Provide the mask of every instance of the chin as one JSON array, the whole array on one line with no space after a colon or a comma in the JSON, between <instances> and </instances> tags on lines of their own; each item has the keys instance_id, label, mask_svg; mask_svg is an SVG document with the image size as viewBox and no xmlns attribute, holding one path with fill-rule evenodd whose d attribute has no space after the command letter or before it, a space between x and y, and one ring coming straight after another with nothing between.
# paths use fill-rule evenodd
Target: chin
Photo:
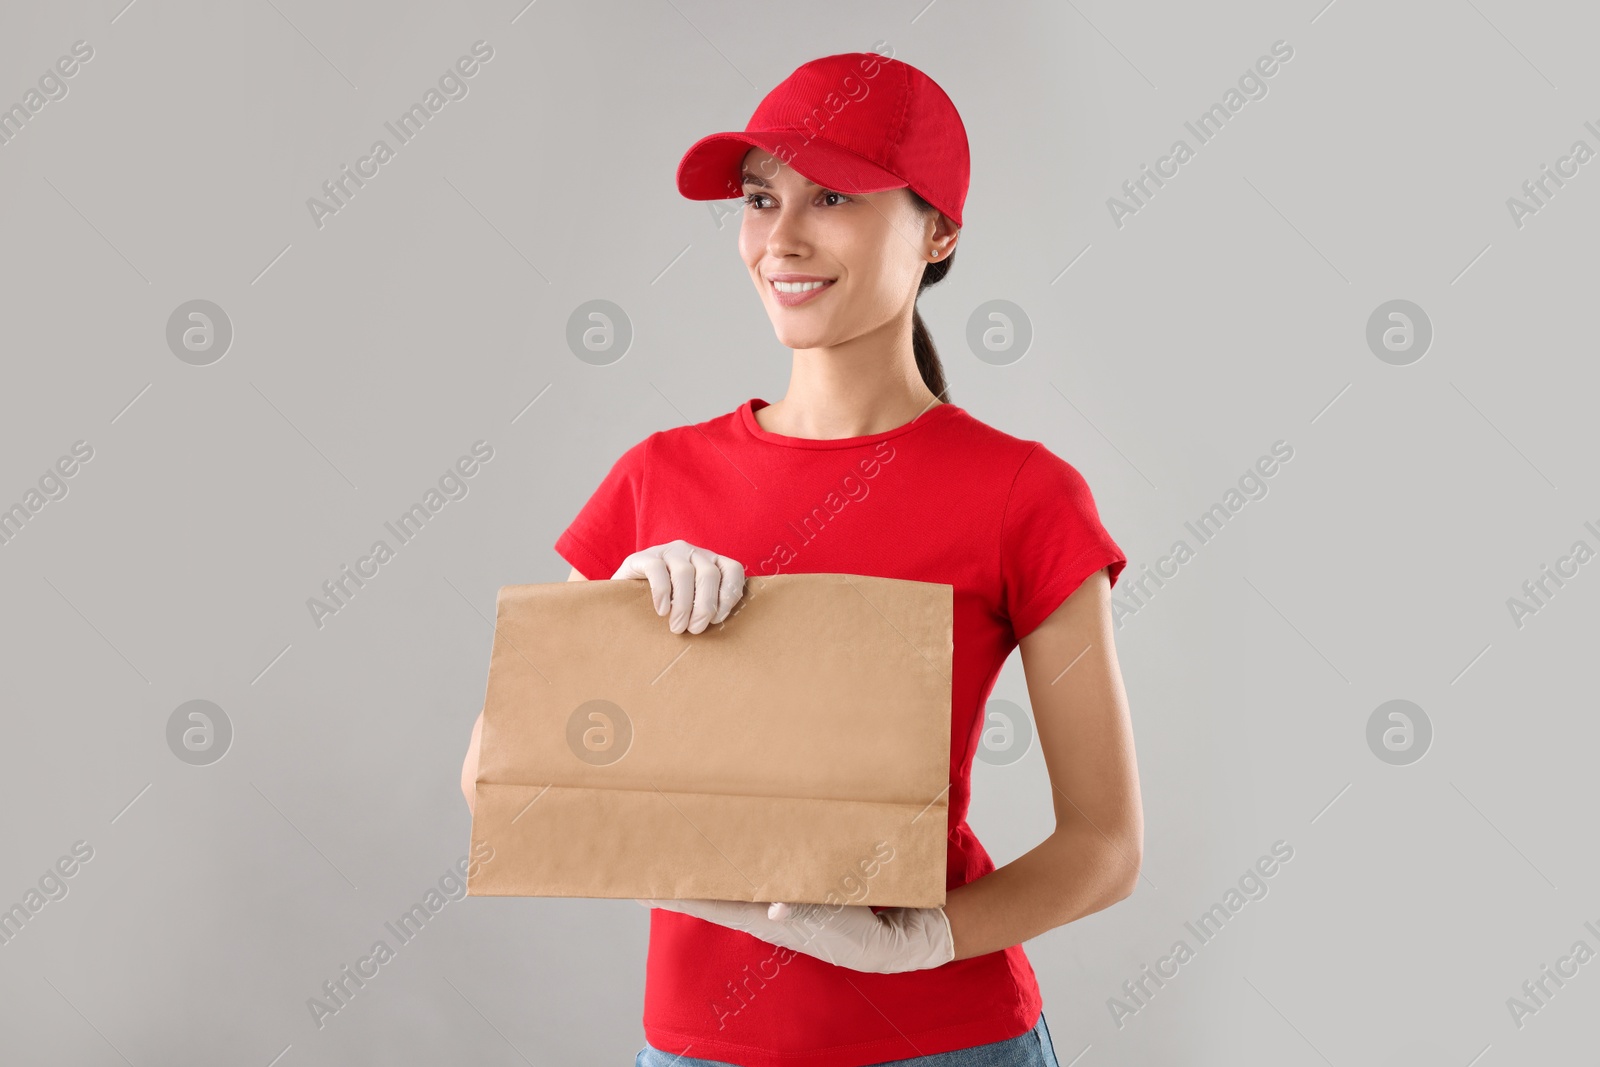
<instances>
[{"instance_id":1,"label":"chin","mask_svg":"<svg viewBox=\"0 0 1600 1067\"><path fill-rule=\"evenodd\" d=\"M800 331L791 327L787 329L774 323L776 339L783 345L791 349L802 350L822 347L829 343L826 335L811 331Z\"/></svg>"}]
</instances>

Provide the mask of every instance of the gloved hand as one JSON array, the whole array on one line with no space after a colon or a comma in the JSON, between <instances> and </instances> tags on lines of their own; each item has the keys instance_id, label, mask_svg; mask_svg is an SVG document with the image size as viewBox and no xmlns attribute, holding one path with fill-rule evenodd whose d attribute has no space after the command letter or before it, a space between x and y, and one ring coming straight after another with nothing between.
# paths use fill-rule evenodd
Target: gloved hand
<instances>
[{"instance_id":1,"label":"gloved hand","mask_svg":"<svg viewBox=\"0 0 1600 1067\"><path fill-rule=\"evenodd\" d=\"M787 904L695 899L691 900L635 899L643 906L677 911L749 933L760 939L853 970L880 973L896 973L937 967L954 959L953 935L943 908L887 908L877 913L867 905Z\"/></svg>"},{"instance_id":2,"label":"gloved hand","mask_svg":"<svg viewBox=\"0 0 1600 1067\"><path fill-rule=\"evenodd\" d=\"M745 572L742 562L679 539L637 551L627 556L613 575L613 579L647 579L657 615L669 615L669 630L674 633L700 634L711 625L725 621L743 595Z\"/></svg>"}]
</instances>

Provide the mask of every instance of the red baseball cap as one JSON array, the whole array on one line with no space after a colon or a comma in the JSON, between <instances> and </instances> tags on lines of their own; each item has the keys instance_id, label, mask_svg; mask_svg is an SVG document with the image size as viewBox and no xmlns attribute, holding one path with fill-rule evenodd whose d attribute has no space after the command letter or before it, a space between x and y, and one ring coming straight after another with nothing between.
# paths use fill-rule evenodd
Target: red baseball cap
<instances>
[{"instance_id":1,"label":"red baseball cap","mask_svg":"<svg viewBox=\"0 0 1600 1067\"><path fill-rule=\"evenodd\" d=\"M713 133L695 142L680 160L675 178L681 195L694 200L726 199L742 196L741 162L751 147L758 146L818 185L843 193L866 193L909 187L960 227L970 171L969 150L964 126L952 101L930 77L907 63L872 52L837 54L809 61L795 70L762 99L743 131Z\"/></svg>"}]
</instances>

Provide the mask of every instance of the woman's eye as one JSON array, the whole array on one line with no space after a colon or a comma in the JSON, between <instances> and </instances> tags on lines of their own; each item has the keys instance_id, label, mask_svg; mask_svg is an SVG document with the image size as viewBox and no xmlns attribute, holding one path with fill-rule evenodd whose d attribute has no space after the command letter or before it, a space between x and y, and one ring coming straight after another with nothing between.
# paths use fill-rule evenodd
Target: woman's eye
<instances>
[{"instance_id":1,"label":"woman's eye","mask_svg":"<svg viewBox=\"0 0 1600 1067\"><path fill-rule=\"evenodd\" d=\"M743 199L744 204L749 207L761 208L763 205L758 202L767 199L766 195L758 192L754 192L746 195ZM835 197L840 202L849 202L849 197L841 193L830 191L826 191L820 195L820 199L826 202L828 197Z\"/></svg>"}]
</instances>

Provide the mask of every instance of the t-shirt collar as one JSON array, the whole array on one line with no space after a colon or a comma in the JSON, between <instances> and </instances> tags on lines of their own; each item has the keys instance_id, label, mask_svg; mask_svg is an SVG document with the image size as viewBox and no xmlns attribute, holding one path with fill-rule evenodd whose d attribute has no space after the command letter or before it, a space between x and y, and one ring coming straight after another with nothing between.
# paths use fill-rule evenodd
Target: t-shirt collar
<instances>
[{"instance_id":1,"label":"t-shirt collar","mask_svg":"<svg viewBox=\"0 0 1600 1067\"><path fill-rule=\"evenodd\" d=\"M836 439L816 439L795 437L778 434L762 428L755 417L755 411L770 404L762 398L752 398L739 407L740 420L751 436L768 443L787 447L817 449L837 449L869 445L895 437L930 424L946 420L962 409L948 402L936 403L909 422L898 427L872 434Z\"/></svg>"}]
</instances>

